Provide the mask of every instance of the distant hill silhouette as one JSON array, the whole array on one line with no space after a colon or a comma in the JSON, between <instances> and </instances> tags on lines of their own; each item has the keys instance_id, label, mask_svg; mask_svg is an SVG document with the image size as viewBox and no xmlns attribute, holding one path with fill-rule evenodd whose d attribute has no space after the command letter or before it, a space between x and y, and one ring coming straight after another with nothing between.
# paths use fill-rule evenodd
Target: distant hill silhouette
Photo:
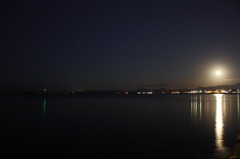
<instances>
[{"instance_id":1,"label":"distant hill silhouette","mask_svg":"<svg viewBox=\"0 0 240 159\"><path fill-rule=\"evenodd\" d=\"M214 86L202 87L198 87L194 89L198 90L210 90L225 89L240 89L240 83L236 83L238 84L228 85L218 85Z\"/></svg>"}]
</instances>

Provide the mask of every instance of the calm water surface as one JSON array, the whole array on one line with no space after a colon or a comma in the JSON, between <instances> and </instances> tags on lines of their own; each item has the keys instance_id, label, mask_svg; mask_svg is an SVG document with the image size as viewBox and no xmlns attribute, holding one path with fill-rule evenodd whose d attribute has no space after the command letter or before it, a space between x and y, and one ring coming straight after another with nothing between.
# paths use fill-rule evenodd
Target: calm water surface
<instances>
[{"instance_id":1,"label":"calm water surface","mask_svg":"<svg viewBox=\"0 0 240 159\"><path fill-rule=\"evenodd\" d=\"M21 157L38 158L44 158L48 157L55 158L97 158L101 157L108 158L144 158L148 159L163 158L178 158L180 157L192 159L227 158L235 141L235 135L240 129L240 99L239 95L230 95L213 94L209 95L150 95L143 96L139 95L99 96L57 95L48 95L44 96L32 95L4 95L0 96L1 105L1 144L5 147L1 149L1 158L17 158Z\"/></svg>"}]
</instances>

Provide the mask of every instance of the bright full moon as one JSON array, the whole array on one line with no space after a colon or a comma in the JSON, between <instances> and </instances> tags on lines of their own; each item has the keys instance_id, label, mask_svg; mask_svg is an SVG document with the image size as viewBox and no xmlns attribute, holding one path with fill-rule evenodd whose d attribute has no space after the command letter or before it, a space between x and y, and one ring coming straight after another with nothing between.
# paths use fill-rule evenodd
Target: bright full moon
<instances>
[{"instance_id":1,"label":"bright full moon","mask_svg":"<svg viewBox=\"0 0 240 159\"><path fill-rule=\"evenodd\" d=\"M218 76L222 74L221 71L216 71L216 75L218 75Z\"/></svg>"}]
</instances>

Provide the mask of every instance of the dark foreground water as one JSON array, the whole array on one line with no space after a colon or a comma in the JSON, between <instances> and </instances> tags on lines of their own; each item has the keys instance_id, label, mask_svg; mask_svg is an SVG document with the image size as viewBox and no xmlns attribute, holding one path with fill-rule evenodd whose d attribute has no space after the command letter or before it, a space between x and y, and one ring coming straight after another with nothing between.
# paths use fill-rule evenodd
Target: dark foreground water
<instances>
[{"instance_id":1,"label":"dark foreground water","mask_svg":"<svg viewBox=\"0 0 240 159\"><path fill-rule=\"evenodd\" d=\"M13 95L9 96L5 95L0 96L1 140L2 147L0 152L0 158L51 158L97 158L101 157L106 158L144 158L148 159L163 158L187 158L192 159L227 158L235 141L235 135L240 129L240 99L239 95L219 95L150 95L142 96L140 95L96 96L60 95L48 95L44 96L32 95Z\"/></svg>"}]
</instances>

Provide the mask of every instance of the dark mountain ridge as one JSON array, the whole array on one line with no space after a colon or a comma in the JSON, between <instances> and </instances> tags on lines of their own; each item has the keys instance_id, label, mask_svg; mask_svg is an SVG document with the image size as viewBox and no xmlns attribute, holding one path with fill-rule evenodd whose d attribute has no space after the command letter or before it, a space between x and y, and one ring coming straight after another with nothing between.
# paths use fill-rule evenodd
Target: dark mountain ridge
<instances>
[{"instance_id":1,"label":"dark mountain ridge","mask_svg":"<svg viewBox=\"0 0 240 159\"><path fill-rule=\"evenodd\" d=\"M226 90L233 89L240 89L240 83L236 83L238 84L228 85L218 85L214 86L200 87L194 88L197 90L211 90L224 89L228 89Z\"/></svg>"}]
</instances>

